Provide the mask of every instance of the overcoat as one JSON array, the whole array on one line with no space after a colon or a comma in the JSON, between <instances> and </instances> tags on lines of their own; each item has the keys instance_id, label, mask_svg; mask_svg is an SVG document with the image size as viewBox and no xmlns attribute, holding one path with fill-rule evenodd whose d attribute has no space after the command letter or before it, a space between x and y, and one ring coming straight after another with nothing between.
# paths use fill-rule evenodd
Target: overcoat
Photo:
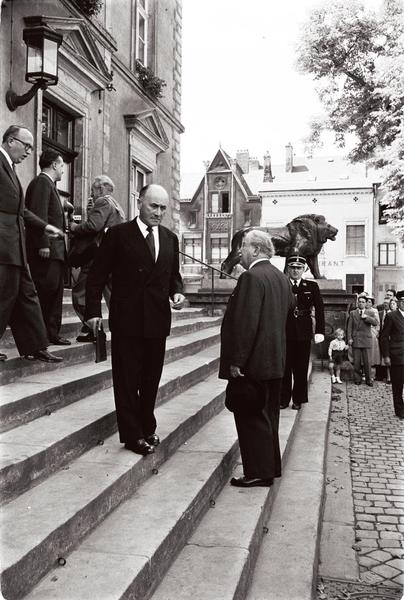
<instances>
[{"instance_id":1,"label":"overcoat","mask_svg":"<svg viewBox=\"0 0 404 600\"><path fill-rule=\"evenodd\" d=\"M378 318L374 316L373 310L365 309L365 319L361 318L359 309L352 310L349 315L347 327L347 340L353 339L352 348L372 348L372 336L371 325L378 325Z\"/></svg>"},{"instance_id":2,"label":"overcoat","mask_svg":"<svg viewBox=\"0 0 404 600\"><path fill-rule=\"evenodd\" d=\"M112 291L110 303L109 326L112 334L127 337L141 337L152 338L169 336L171 322L171 313L169 299L176 293L183 293L182 279L179 270L179 253L177 236L164 226L158 226L159 238L159 255L155 263L147 244L135 220L132 221L111 227L107 232L99 248L87 279L86 296L86 319L101 316L101 301L102 293L110 273L112 274Z\"/></svg>"},{"instance_id":3,"label":"overcoat","mask_svg":"<svg viewBox=\"0 0 404 600\"><path fill-rule=\"evenodd\" d=\"M235 289L230 298L222 324L221 333L221 350L219 378L230 379L230 365L238 366L245 375L257 381L282 378L285 366L286 346L286 335L285 328L288 311L294 306L294 300L287 277L267 260L258 262L240 276Z\"/></svg>"},{"instance_id":4,"label":"overcoat","mask_svg":"<svg viewBox=\"0 0 404 600\"><path fill-rule=\"evenodd\" d=\"M380 337L381 352L383 357L390 357L392 365L404 365L404 318L399 309L387 313L385 318L383 328Z\"/></svg>"}]
</instances>

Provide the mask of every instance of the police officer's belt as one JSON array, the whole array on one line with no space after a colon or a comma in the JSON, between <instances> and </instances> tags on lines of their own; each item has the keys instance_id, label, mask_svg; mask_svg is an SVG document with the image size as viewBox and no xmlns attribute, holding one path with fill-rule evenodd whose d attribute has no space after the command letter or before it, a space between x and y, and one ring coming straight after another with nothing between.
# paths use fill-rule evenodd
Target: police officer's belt
<instances>
[{"instance_id":1,"label":"police officer's belt","mask_svg":"<svg viewBox=\"0 0 404 600\"><path fill-rule=\"evenodd\" d=\"M304 309L300 310L296 308L295 308L293 313L295 317L306 315L311 315L311 310L307 309Z\"/></svg>"}]
</instances>

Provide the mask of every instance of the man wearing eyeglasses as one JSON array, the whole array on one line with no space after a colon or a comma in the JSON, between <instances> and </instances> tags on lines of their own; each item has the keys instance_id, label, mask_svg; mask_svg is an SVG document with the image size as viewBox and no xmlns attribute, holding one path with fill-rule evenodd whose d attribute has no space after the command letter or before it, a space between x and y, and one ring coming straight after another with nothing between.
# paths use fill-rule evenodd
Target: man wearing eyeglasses
<instances>
[{"instance_id":1,"label":"man wearing eyeglasses","mask_svg":"<svg viewBox=\"0 0 404 600\"><path fill-rule=\"evenodd\" d=\"M34 228L39 232L44 232L51 237L63 237L63 232L53 225L48 224L25 208L24 194L19 180L15 172L15 165L19 164L33 152L33 136L27 128L12 124L4 133L0 150L0 339L8 325L10 325L19 353L26 358L40 360L46 362L58 362L63 359L47 352L48 339L37 294L27 264L25 233L25 225ZM0 360L4 360L8 357L0 352Z\"/></svg>"}]
</instances>

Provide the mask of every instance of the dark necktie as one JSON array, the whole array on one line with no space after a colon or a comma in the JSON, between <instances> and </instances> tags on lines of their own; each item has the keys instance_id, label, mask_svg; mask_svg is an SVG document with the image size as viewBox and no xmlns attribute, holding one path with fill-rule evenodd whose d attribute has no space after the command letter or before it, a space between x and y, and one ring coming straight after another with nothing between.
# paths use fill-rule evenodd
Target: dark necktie
<instances>
[{"instance_id":1,"label":"dark necktie","mask_svg":"<svg viewBox=\"0 0 404 600\"><path fill-rule=\"evenodd\" d=\"M298 287L296 282L294 282L292 286L292 290L295 295L297 295L298 291Z\"/></svg>"},{"instance_id":2,"label":"dark necktie","mask_svg":"<svg viewBox=\"0 0 404 600\"><path fill-rule=\"evenodd\" d=\"M154 262L156 259L155 246L154 237L153 233L152 226L148 226L147 229L148 233L145 239L152 255Z\"/></svg>"}]
</instances>

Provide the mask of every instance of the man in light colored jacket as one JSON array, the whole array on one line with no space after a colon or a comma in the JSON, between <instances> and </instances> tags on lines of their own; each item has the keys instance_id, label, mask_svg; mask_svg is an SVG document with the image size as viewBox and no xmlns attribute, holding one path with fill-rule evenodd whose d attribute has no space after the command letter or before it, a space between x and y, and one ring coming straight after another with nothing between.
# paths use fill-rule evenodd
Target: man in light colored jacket
<instances>
[{"instance_id":1,"label":"man in light colored jacket","mask_svg":"<svg viewBox=\"0 0 404 600\"><path fill-rule=\"evenodd\" d=\"M372 345L372 337L371 326L379 324L372 311L366 308L366 297L359 297L357 302L358 308L350 312L347 328L347 333L348 343L352 348L354 364L355 382L357 385L361 385L361 365L363 365L365 376L366 384L372 388L373 384L371 380L370 366L368 356L368 351Z\"/></svg>"}]
</instances>

